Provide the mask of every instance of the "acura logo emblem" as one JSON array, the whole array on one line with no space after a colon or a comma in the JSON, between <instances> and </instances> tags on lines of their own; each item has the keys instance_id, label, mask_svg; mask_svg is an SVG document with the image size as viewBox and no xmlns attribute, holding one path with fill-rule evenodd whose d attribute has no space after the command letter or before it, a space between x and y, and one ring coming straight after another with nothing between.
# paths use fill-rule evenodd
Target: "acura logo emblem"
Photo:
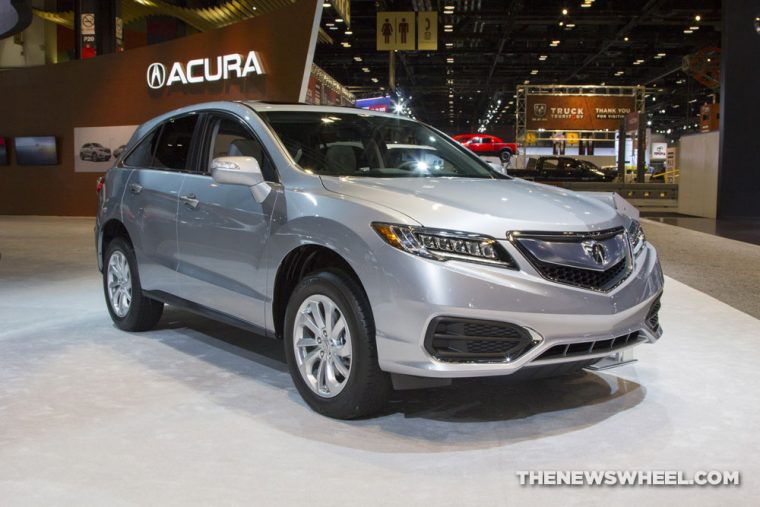
<instances>
[{"instance_id":1,"label":"acura logo emblem","mask_svg":"<svg viewBox=\"0 0 760 507\"><path fill-rule=\"evenodd\" d=\"M607 261L608 254L607 249L604 245L596 241L586 241L582 243L582 247L584 251L596 264L600 265L604 265Z\"/></svg>"},{"instance_id":2,"label":"acura logo emblem","mask_svg":"<svg viewBox=\"0 0 760 507\"><path fill-rule=\"evenodd\" d=\"M152 89L158 89L164 86L166 79L166 69L164 65L160 63L153 63L148 67L147 74L147 80L148 86Z\"/></svg>"},{"instance_id":3,"label":"acura logo emblem","mask_svg":"<svg viewBox=\"0 0 760 507\"><path fill-rule=\"evenodd\" d=\"M256 51L250 51L245 55L236 53L216 56L215 58L198 58L183 62L175 62L166 65L157 62L149 65L146 74L148 86L152 89L158 89L179 84L184 85L218 81L222 80L246 78L250 76L264 75L264 69Z\"/></svg>"}]
</instances>

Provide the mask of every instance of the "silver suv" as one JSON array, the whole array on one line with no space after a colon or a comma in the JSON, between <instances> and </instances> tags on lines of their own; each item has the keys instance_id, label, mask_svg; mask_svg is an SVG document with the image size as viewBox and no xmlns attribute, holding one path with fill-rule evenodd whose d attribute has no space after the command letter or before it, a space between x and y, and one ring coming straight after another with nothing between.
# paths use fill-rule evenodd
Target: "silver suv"
<instances>
[{"instance_id":1,"label":"silver suv","mask_svg":"<svg viewBox=\"0 0 760 507\"><path fill-rule=\"evenodd\" d=\"M109 313L119 329L145 331L157 324L166 303L282 340L291 375L304 400L317 412L339 418L353 418L378 412L392 389L440 385L459 377L562 374L583 368L610 354L644 342L655 342L662 333L656 317L664 280L654 247L647 243L637 220L621 212L612 200L598 199L501 175L455 141L425 124L388 114L345 108L253 102L215 102L177 110L145 123L137 130L119 161L108 172L100 193L96 230L97 255Z\"/></svg>"}]
</instances>

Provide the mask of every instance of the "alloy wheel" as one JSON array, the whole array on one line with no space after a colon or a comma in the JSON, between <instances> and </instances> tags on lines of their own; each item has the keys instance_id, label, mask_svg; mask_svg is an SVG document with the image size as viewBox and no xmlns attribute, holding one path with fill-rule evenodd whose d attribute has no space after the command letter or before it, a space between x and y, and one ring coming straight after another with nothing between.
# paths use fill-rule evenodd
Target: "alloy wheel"
<instances>
[{"instance_id":1,"label":"alloy wheel","mask_svg":"<svg viewBox=\"0 0 760 507\"><path fill-rule=\"evenodd\" d=\"M110 305L116 315L120 318L125 317L129 311L132 300L132 283L131 274L128 261L123 252L116 250L110 257L107 270L107 286Z\"/></svg>"},{"instance_id":2,"label":"alloy wheel","mask_svg":"<svg viewBox=\"0 0 760 507\"><path fill-rule=\"evenodd\" d=\"M347 321L342 311L332 299L324 295L317 294L307 297L300 306L294 324L293 340L295 360L302 377L313 392L323 398L331 398L339 394L347 384L352 366L352 349L350 332Z\"/></svg>"}]
</instances>

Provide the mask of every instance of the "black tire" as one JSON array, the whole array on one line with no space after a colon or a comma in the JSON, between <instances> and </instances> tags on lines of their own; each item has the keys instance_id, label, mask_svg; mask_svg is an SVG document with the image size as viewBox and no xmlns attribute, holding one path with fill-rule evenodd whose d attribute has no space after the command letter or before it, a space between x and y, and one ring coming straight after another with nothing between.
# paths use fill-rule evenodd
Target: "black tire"
<instances>
[{"instance_id":1,"label":"black tire","mask_svg":"<svg viewBox=\"0 0 760 507\"><path fill-rule=\"evenodd\" d=\"M108 245L104 259L103 272L103 286L106 303L110 316L117 327L123 330L135 332L151 330L157 324L161 317L164 307L163 303L149 298L143 295L140 282L136 259L133 249L129 242L122 238L116 238ZM127 313L120 317L113 308L109 295L108 283L109 273L108 269L111 258L117 252L121 252L126 259L129 267L131 279L131 301Z\"/></svg>"},{"instance_id":2,"label":"black tire","mask_svg":"<svg viewBox=\"0 0 760 507\"><path fill-rule=\"evenodd\" d=\"M499 153L499 157L502 163L507 163L510 161L513 154L511 150L507 149L504 150L503 150Z\"/></svg>"},{"instance_id":3,"label":"black tire","mask_svg":"<svg viewBox=\"0 0 760 507\"><path fill-rule=\"evenodd\" d=\"M381 371L378 364L374 322L369 302L360 286L350 277L338 270L325 270L308 275L298 284L291 295L285 315L284 338L285 353L290 373L296 387L302 397L311 408L322 415L338 419L352 419L369 416L378 412L384 407L392 389L389 375ZM296 362L293 338L295 321L300 306L309 297L314 295L327 296L335 302L346 320L350 332L352 351L351 366L347 381L340 393L331 398L322 397L313 391L303 378Z\"/></svg>"}]
</instances>

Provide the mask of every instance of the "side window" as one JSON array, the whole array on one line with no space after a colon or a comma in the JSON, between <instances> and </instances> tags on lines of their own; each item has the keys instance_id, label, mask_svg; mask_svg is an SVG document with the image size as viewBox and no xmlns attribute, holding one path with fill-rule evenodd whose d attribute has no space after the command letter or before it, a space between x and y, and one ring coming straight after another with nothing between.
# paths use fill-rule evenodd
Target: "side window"
<instances>
[{"instance_id":1,"label":"side window","mask_svg":"<svg viewBox=\"0 0 760 507\"><path fill-rule=\"evenodd\" d=\"M190 147L198 117L195 115L190 115L170 120L164 124L159 139L155 152L152 167L163 169L184 170L188 167Z\"/></svg>"},{"instance_id":2,"label":"side window","mask_svg":"<svg viewBox=\"0 0 760 507\"><path fill-rule=\"evenodd\" d=\"M558 159L544 159L542 166L542 169L545 170L549 171L553 171L557 170L559 163Z\"/></svg>"},{"instance_id":3,"label":"side window","mask_svg":"<svg viewBox=\"0 0 760 507\"><path fill-rule=\"evenodd\" d=\"M150 168L153 164L153 156L158 138L161 131L161 127L159 127L143 139L127 158L125 159L124 164L131 167Z\"/></svg>"},{"instance_id":4,"label":"side window","mask_svg":"<svg viewBox=\"0 0 760 507\"><path fill-rule=\"evenodd\" d=\"M489 144L492 143L492 138L487 137L483 137L485 138L482 138L481 142L485 144Z\"/></svg>"},{"instance_id":5,"label":"side window","mask_svg":"<svg viewBox=\"0 0 760 507\"><path fill-rule=\"evenodd\" d=\"M227 118L219 118L212 121L212 135L208 162L210 167L211 161L215 158L227 156L244 156L256 158L266 181L277 181L276 172L271 161L259 141L238 121Z\"/></svg>"}]
</instances>

